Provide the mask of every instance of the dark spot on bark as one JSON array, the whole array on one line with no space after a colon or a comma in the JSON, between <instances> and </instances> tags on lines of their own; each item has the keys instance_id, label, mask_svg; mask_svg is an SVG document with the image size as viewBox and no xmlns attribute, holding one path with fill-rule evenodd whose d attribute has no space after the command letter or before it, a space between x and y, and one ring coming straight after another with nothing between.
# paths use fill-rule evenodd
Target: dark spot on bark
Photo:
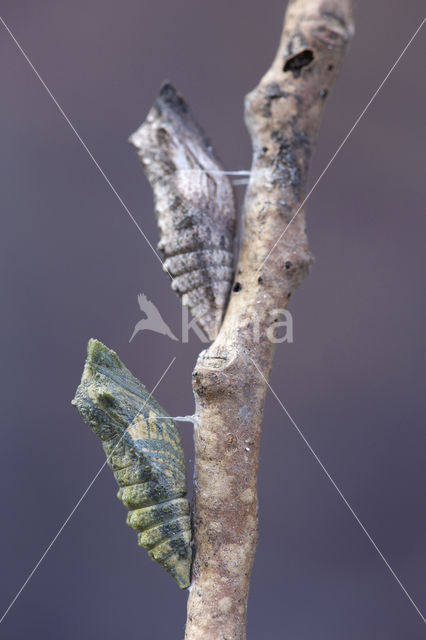
<instances>
[{"instance_id":1,"label":"dark spot on bark","mask_svg":"<svg viewBox=\"0 0 426 640\"><path fill-rule=\"evenodd\" d=\"M304 49L287 60L284 65L283 70L285 72L292 71L294 78L298 78L300 74L302 68L311 64L314 59L314 55L312 49Z\"/></svg>"},{"instance_id":2,"label":"dark spot on bark","mask_svg":"<svg viewBox=\"0 0 426 640\"><path fill-rule=\"evenodd\" d=\"M298 165L297 158L290 142L279 132L275 137L276 141L279 142L279 146L276 159L276 167L282 173L284 181L291 184L298 192L301 180L300 169ZM277 132L273 132L270 137L273 137Z\"/></svg>"},{"instance_id":3,"label":"dark spot on bark","mask_svg":"<svg viewBox=\"0 0 426 640\"><path fill-rule=\"evenodd\" d=\"M328 71L332 71L334 69L334 65L333 64L329 64L327 68Z\"/></svg>"},{"instance_id":4,"label":"dark spot on bark","mask_svg":"<svg viewBox=\"0 0 426 640\"><path fill-rule=\"evenodd\" d=\"M225 247L226 242L225 237L224 235L221 235L220 240L220 248L222 249L226 248Z\"/></svg>"},{"instance_id":5,"label":"dark spot on bark","mask_svg":"<svg viewBox=\"0 0 426 640\"><path fill-rule=\"evenodd\" d=\"M285 201L278 201L276 208L277 213L281 219L285 224L289 224L292 218L292 208L288 205L287 205Z\"/></svg>"},{"instance_id":6,"label":"dark spot on bark","mask_svg":"<svg viewBox=\"0 0 426 640\"><path fill-rule=\"evenodd\" d=\"M310 140L309 136L306 132L302 131L295 130L294 133L294 145L296 148L301 147L309 147L310 145Z\"/></svg>"},{"instance_id":7,"label":"dark spot on bark","mask_svg":"<svg viewBox=\"0 0 426 640\"><path fill-rule=\"evenodd\" d=\"M236 447L237 443L237 439L235 435L231 433L228 433L225 437L225 446L227 449L231 449Z\"/></svg>"},{"instance_id":8,"label":"dark spot on bark","mask_svg":"<svg viewBox=\"0 0 426 640\"><path fill-rule=\"evenodd\" d=\"M282 91L278 83L272 82L267 85L266 90L266 98L265 102L263 106L262 113L264 117L271 117L271 104L273 100L281 98L286 98L290 95L288 92Z\"/></svg>"},{"instance_id":9,"label":"dark spot on bark","mask_svg":"<svg viewBox=\"0 0 426 640\"><path fill-rule=\"evenodd\" d=\"M239 267L238 272L238 274L242 274L242 271Z\"/></svg>"},{"instance_id":10,"label":"dark spot on bark","mask_svg":"<svg viewBox=\"0 0 426 640\"><path fill-rule=\"evenodd\" d=\"M285 263L285 267L288 271L291 268L292 264L290 261L286 261Z\"/></svg>"},{"instance_id":11,"label":"dark spot on bark","mask_svg":"<svg viewBox=\"0 0 426 640\"><path fill-rule=\"evenodd\" d=\"M262 113L263 117L268 118L270 117L272 113L271 110L271 105L269 100L265 102L262 108Z\"/></svg>"},{"instance_id":12,"label":"dark spot on bark","mask_svg":"<svg viewBox=\"0 0 426 640\"><path fill-rule=\"evenodd\" d=\"M328 94L328 90L326 89L321 89L320 92L320 96L323 100L324 99L326 98Z\"/></svg>"},{"instance_id":13,"label":"dark spot on bark","mask_svg":"<svg viewBox=\"0 0 426 640\"><path fill-rule=\"evenodd\" d=\"M259 275L257 282L260 284L263 282L263 278L260 276Z\"/></svg>"},{"instance_id":14,"label":"dark spot on bark","mask_svg":"<svg viewBox=\"0 0 426 640\"><path fill-rule=\"evenodd\" d=\"M288 300L291 296L291 292L290 291L287 295Z\"/></svg>"},{"instance_id":15,"label":"dark spot on bark","mask_svg":"<svg viewBox=\"0 0 426 640\"><path fill-rule=\"evenodd\" d=\"M268 147L262 147L262 153L265 154L268 152Z\"/></svg>"},{"instance_id":16,"label":"dark spot on bark","mask_svg":"<svg viewBox=\"0 0 426 640\"><path fill-rule=\"evenodd\" d=\"M233 288L234 293L235 292L239 292L242 288L242 287L241 283L237 282L236 282Z\"/></svg>"},{"instance_id":17,"label":"dark spot on bark","mask_svg":"<svg viewBox=\"0 0 426 640\"><path fill-rule=\"evenodd\" d=\"M273 83L268 84L266 88L266 93L269 99L275 99L283 97L288 97L290 94L284 91L282 91L279 84L275 82L271 82Z\"/></svg>"}]
</instances>

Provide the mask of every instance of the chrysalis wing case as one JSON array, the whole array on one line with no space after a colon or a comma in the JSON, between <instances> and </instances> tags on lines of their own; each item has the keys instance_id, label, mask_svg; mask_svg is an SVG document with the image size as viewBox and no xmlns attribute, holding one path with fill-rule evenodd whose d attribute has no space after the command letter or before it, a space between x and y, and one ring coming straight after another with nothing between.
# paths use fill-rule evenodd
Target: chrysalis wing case
<instances>
[{"instance_id":1,"label":"chrysalis wing case","mask_svg":"<svg viewBox=\"0 0 426 640\"><path fill-rule=\"evenodd\" d=\"M109 464L119 485L118 496L129 510L127 523L138 532L138 543L147 549L150 556L164 567L175 579L181 588L189 587L192 555L189 504L185 498L186 492L185 462L180 432L177 425L150 395L147 390L121 362L116 353L98 341L91 339L88 345L88 354L81 381L73 401L84 420L95 434L100 437Z\"/></svg>"},{"instance_id":2,"label":"chrysalis wing case","mask_svg":"<svg viewBox=\"0 0 426 640\"><path fill-rule=\"evenodd\" d=\"M156 213L160 234L159 248L166 258L164 267L173 278L172 287L182 298L182 303L190 308L195 319L210 339L214 339L220 326L233 280L233 249L236 216L232 186L215 155L211 145L193 118L186 103L171 85L167 83L162 88L159 97L142 125L129 139L136 148L146 175L153 189Z\"/></svg>"}]
</instances>

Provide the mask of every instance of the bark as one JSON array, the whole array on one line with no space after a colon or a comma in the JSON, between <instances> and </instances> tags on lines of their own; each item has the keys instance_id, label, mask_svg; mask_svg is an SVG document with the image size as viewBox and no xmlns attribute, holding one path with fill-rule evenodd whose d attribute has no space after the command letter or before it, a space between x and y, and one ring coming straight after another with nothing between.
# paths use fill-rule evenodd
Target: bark
<instances>
[{"instance_id":1,"label":"bark","mask_svg":"<svg viewBox=\"0 0 426 640\"><path fill-rule=\"evenodd\" d=\"M351 0L292 0L288 5L280 44L275 60L256 88L246 97L245 116L253 147L252 171L245 202L244 231L235 282L222 327L214 343L199 356L193 375L193 384L198 422L195 431L195 496L194 533L195 558L188 605L186 640L244 640L248 591L257 539L257 495L256 491L259 442L266 384L258 369L268 379L274 353L273 334L280 310L284 309L291 294L308 273L311 260L305 230L305 213L302 209L293 220L306 192L307 174L325 100L332 87L353 31Z\"/></svg>"}]
</instances>

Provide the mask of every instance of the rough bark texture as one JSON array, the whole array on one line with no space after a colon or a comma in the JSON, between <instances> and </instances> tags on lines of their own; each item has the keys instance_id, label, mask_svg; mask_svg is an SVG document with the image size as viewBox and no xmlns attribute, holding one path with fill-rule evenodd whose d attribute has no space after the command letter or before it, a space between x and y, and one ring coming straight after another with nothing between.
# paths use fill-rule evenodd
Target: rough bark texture
<instances>
[{"instance_id":1,"label":"rough bark texture","mask_svg":"<svg viewBox=\"0 0 426 640\"><path fill-rule=\"evenodd\" d=\"M291 294L307 274L311 260L305 232L305 212L300 211L264 264L265 259L297 210L305 195L308 169L325 100L332 86L353 30L350 0L293 0L288 5L281 42L274 62L259 84L246 98L246 121L253 143L252 172L245 203L244 232L235 283L223 324L217 338L207 351L200 354L193 376L198 422L195 432L195 512L194 516L195 554L191 591L189 596L186 640L241 640L245 638L246 612L249 583L257 539L257 496L256 489L259 442L266 384L257 368L268 378L273 358L273 345L269 338L277 318L277 310L285 307Z\"/></svg>"}]
</instances>

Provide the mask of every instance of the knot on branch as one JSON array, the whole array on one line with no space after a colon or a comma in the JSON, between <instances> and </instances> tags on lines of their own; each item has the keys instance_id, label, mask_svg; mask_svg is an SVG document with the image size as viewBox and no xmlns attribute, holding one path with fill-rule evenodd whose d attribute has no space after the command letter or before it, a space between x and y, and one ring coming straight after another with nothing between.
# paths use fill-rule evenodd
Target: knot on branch
<instances>
[{"instance_id":1,"label":"knot on branch","mask_svg":"<svg viewBox=\"0 0 426 640\"><path fill-rule=\"evenodd\" d=\"M196 397L209 402L219 395L223 404L230 399L234 407L238 404L239 400L246 392L242 393L241 382L241 371L245 371L246 386L248 390L253 382L258 382L258 374L254 368L251 360L242 348L243 339L240 346L237 342L232 350L219 352L214 345L208 350L201 353L193 373L193 389Z\"/></svg>"},{"instance_id":2,"label":"knot on branch","mask_svg":"<svg viewBox=\"0 0 426 640\"><path fill-rule=\"evenodd\" d=\"M295 23L292 30L288 32L281 43L284 51L283 57L287 59L286 64L291 65L288 69L283 68L283 72L291 69L292 64L298 68L309 65L315 58L315 47L319 50L325 48L331 49L345 47L353 33L353 24L343 12L339 11L339 7L329 7L323 8L319 6L316 14L309 16L299 16L299 20Z\"/></svg>"},{"instance_id":3,"label":"knot on branch","mask_svg":"<svg viewBox=\"0 0 426 640\"><path fill-rule=\"evenodd\" d=\"M239 368L236 364L237 354L234 350L220 352L207 350L201 353L197 361L196 367L193 372L193 388L198 397L205 398L226 392L232 392L232 380Z\"/></svg>"},{"instance_id":4,"label":"knot on branch","mask_svg":"<svg viewBox=\"0 0 426 640\"><path fill-rule=\"evenodd\" d=\"M297 252L290 255L290 258L285 260L283 266L283 271L286 279L289 283L289 290L294 291L308 275L310 268L314 261L314 257L307 247L300 247Z\"/></svg>"}]
</instances>

